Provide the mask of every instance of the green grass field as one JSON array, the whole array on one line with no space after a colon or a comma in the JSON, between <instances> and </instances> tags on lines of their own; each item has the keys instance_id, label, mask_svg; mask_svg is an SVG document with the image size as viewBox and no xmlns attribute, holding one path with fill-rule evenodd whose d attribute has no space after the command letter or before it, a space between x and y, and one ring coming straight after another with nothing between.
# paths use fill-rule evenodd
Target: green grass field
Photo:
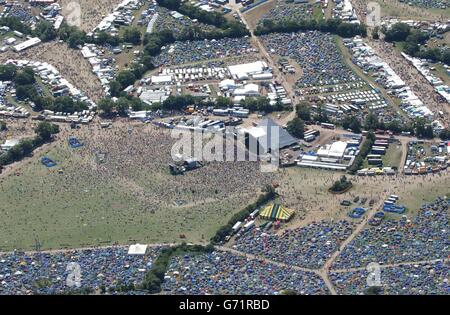
<instances>
[{"instance_id":1,"label":"green grass field","mask_svg":"<svg viewBox=\"0 0 450 315\"><path fill-rule=\"evenodd\" d=\"M7 251L15 249L33 249L36 239L41 243L42 249L71 248L115 244L128 244L132 242L148 243L165 242L207 242L220 226L228 221L232 215L257 198L259 193L228 196L199 201L195 204L191 202L180 206L172 205L157 209L150 205L154 204L142 196L135 196L136 186L142 185L143 189L151 191L153 187L162 181L170 181L173 177L165 170L157 174L137 168L135 173L128 178L113 178L108 180L89 176L89 172L77 175L77 171L83 168L89 169L92 165L80 156L79 151L68 148L66 141L62 141L53 148L38 154L26 162L15 172L0 180L0 221L2 225L0 232L0 251ZM58 163L56 167L49 169L40 164L40 157L48 156ZM193 194L187 186L184 195ZM184 234L186 238L180 240L180 234Z\"/></svg>"},{"instance_id":2,"label":"green grass field","mask_svg":"<svg viewBox=\"0 0 450 315\"><path fill-rule=\"evenodd\" d=\"M386 150L386 154L382 157L383 162L383 166L390 167L395 167L400 168L402 153L402 148L400 144L397 144L393 143L395 144L390 144L389 148Z\"/></svg>"}]
</instances>

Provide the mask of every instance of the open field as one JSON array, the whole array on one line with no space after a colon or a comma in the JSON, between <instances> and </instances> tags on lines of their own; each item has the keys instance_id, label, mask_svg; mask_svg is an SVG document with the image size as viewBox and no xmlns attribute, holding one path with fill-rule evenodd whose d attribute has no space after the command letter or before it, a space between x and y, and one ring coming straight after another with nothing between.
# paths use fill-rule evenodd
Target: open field
<instances>
[{"instance_id":1,"label":"open field","mask_svg":"<svg viewBox=\"0 0 450 315\"><path fill-rule=\"evenodd\" d=\"M19 165L10 174L3 174L0 183L0 219L4 227L0 232L0 250L4 251L16 248L31 249L37 238L44 249L125 243L135 241L143 243L180 241L180 234L185 234L185 241L196 242L208 241L220 225L224 224L233 214L258 197L261 187L271 182L271 175L265 175L259 172L257 162L246 162L212 163L182 176L174 177L169 174L168 165L171 161L170 152L173 142L168 132L154 127L134 126L130 134L125 126L107 130L97 130L93 126L75 133L86 146L75 150L69 148L66 142L69 133L63 132L58 141ZM41 156L48 156L59 164L55 167L47 170L39 161Z\"/></svg>"},{"instance_id":2,"label":"open field","mask_svg":"<svg viewBox=\"0 0 450 315\"><path fill-rule=\"evenodd\" d=\"M401 144L392 143L386 151L386 153L382 158L383 162L383 166L400 168L402 167L401 163L405 161L401 161L402 155L402 148Z\"/></svg>"},{"instance_id":3,"label":"open field","mask_svg":"<svg viewBox=\"0 0 450 315\"><path fill-rule=\"evenodd\" d=\"M92 31L92 29L100 23L104 16L105 16L112 12L115 7L123 1L121 0L78 0L77 3L79 3L81 10L81 23L80 28L87 32ZM71 4L74 0L61 0L59 2L63 10L63 14L67 17L66 18L73 14L73 7Z\"/></svg>"},{"instance_id":4,"label":"open field","mask_svg":"<svg viewBox=\"0 0 450 315\"><path fill-rule=\"evenodd\" d=\"M445 9L447 10L437 9L429 9L423 8L416 6L411 6L406 3L402 3L396 0L374 0L374 2L380 3L382 17L391 17L403 19L409 19L434 20L446 20L450 18L450 8ZM367 4L373 0L358 0L355 2L365 8L366 8Z\"/></svg>"},{"instance_id":5,"label":"open field","mask_svg":"<svg viewBox=\"0 0 450 315\"><path fill-rule=\"evenodd\" d=\"M339 195L334 195L328 192L328 188L345 173L293 167L281 171L280 186L279 190L283 204L297 212L294 218L287 226L288 228L299 226L322 219L334 219L347 218L347 212L354 204L350 207L339 206L342 200L353 200L356 196L367 198L366 207L371 199L377 202L391 194L397 194L400 198L400 203L408 206L408 213L416 213L424 201L431 201L439 196L443 196L450 193L449 183L450 175L449 171L432 175L407 177L402 175L394 176L358 177L345 174L353 183L353 187L349 192Z\"/></svg>"},{"instance_id":6,"label":"open field","mask_svg":"<svg viewBox=\"0 0 450 315\"><path fill-rule=\"evenodd\" d=\"M262 17L263 16L276 6L276 0L271 0L256 7L244 13L244 16L249 25L251 29L255 29L259 22Z\"/></svg>"}]
</instances>

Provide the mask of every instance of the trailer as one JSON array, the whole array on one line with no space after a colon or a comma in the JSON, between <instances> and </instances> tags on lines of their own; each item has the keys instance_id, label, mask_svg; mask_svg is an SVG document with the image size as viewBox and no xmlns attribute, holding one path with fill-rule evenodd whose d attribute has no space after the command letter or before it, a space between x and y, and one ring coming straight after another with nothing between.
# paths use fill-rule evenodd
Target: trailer
<instances>
[{"instance_id":1,"label":"trailer","mask_svg":"<svg viewBox=\"0 0 450 315\"><path fill-rule=\"evenodd\" d=\"M250 217L254 219L258 214L259 213L259 209L257 209L253 211L250 215Z\"/></svg>"},{"instance_id":2,"label":"trailer","mask_svg":"<svg viewBox=\"0 0 450 315\"><path fill-rule=\"evenodd\" d=\"M235 233L241 228L242 224L241 220L240 222L239 220L232 228L233 233Z\"/></svg>"},{"instance_id":3,"label":"trailer","mask_svg":"<svg viewBox=\"0 0 450 315\"><path fill-rule=\"evenodd\" d=\"M334 124L326 123L321 123L321 127L328 129L335 129L335 125Z\"/></svg>"},{"instance_id":4,"label":"trailer","mask_svg":"<svg viewBox=\"0 0 450 315\"><path fill-rule=\"evenodd\" d=\"M255 220L252 220L248 222L244 225L244 230L246 230L246 231L252 228L252 226L253 228L255 224Z\"/></svg>"}]
</instances>

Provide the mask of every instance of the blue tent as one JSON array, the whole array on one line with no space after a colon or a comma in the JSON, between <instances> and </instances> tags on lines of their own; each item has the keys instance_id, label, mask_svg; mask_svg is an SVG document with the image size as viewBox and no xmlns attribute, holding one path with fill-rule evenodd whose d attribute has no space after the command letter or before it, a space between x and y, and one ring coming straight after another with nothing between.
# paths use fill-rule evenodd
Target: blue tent
<instances>
[{"instance_id":1,"label":"blue tent","mask_svg":"<svg viewBox=\"0 0 450 315\"><path fill-rule=\"evenodd\" d=\"M78 148L83 146L84 144L81 143L77 138L73 137L69 137L68 142L70 147L73 148Z\"/></svg>"},{"instance_id":2,"label":"blue tent","mask_svg":"<svg viewBox=\"0 0 450 315\"><path fill-rule=\"evenodd\" d=\"M47 168L53 167L57 165L54 161L47 157L43 157L41 160L41 163L47 167L49 167Z\"/></svg>"}]
</instances>

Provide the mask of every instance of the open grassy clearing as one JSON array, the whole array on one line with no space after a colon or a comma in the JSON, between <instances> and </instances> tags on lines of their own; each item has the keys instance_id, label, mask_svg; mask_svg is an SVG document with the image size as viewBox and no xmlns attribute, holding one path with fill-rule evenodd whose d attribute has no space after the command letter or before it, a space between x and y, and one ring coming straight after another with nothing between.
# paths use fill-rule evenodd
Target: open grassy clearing
<instances>
[{"instance_id":1,"label":"open grassy clearing","mask_svg":"<svg viewBox=\"0 0 450 315\"><path fill-rule=\"evenodd\" d=\"M191 242L207 242L221 224L225 224L233 214L258 197L261 187L270 182L270 176L261 175L257 164L245 165L232 162L220 165L213 163L182 176L174 177L169 174L167 164L171 161L170 152L172 142L168 134L153 130L151 126L145 128L136 126L130 135L126 127L106 131L88 130L77 131L77 135L86 145L82 148L74 150L67 147L66 138L69 134L62 134L58 143L24 163L0 181L0 219L4 227L0 232L0 251L11 250L15 248L32 249L37 238L42 245L42 249L105 245L135 242L145 243L186 241ZM40 162L40 156L48 156L59 164L55 167L47 170ZM186 238L180 239L182 233Z\"/></svg>"},{"instance_id":2,"label":"open grassy clearing","mask_svg":"<svg viewBox=\"0 0 450 315\"><path fill-rule=\"evenodd\" d=\"M450 18L450 7L444 10L440 9L432 9L423 8L416 6L409 5L406 3L402 3L396 0L389 0L385 1L377 0L362 0L366 4L370 2L370 1L374 1L380 4L382 17L391 17L403 19L407 19L438 20L436 19L445 20Z\"/></svg>"},{"instance_id":3,"label":"open grassy clearing","mask_svg":"<svg viewBox=\"0 0 450 315\"><path fill-rule=\"evenodd\" d=\"M386 150L386 154L382 157L383 162L383 166L400 168L401 166L402 160L401 162L402 154L402 148L401 144L400 144L392 143L394 144L390 144L389 148Z\"/></svg>"},{"instance_id":4,"label":"open grassy clearing","mask_svg":"<svg viewBox=\"0 0 450 315\"><path fill-rule=\"evenodd\" d=\"M348 218L347 212L359 203L354 203L349 207L340 206L340 202L345 199L352 201L356 196L368 198L364 206L368 208L368 203L372 199L377 203L391 194L397 194L400 198L399 203L406 205L408 209L407 214L414 215L424 201L433 201L436 197L450 194L450 175L448 171L433 175L421 176L385 176L363 177L346 175L353 182L353 188L347 193L336 195L329 193L328 189L334 181L340 178L345 173L339 172L331 172L313 169L292 167L281 171L280 186L279 190L282 203L297 212L292 221L287 227L301 226L310 222L322 219L333 219Z\"/></svg>"}]
</instances>

